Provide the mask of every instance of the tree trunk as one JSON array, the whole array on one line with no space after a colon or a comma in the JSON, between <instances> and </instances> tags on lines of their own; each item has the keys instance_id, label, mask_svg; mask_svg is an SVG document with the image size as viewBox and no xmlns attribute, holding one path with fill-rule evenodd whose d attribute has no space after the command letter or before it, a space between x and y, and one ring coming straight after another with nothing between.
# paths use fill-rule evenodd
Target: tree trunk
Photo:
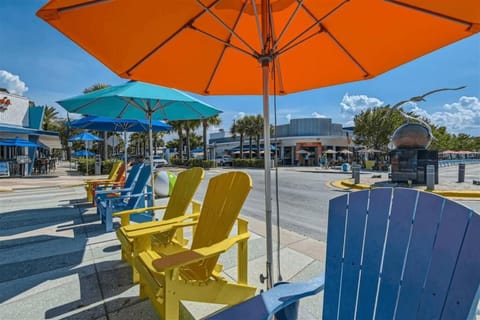
<instances>
[{"instance_id":1,"label":"tree trunk","mask_svg":"<svg viewBox=\"0 0 480 320\"><path fill-rule=\"evenodd\" d=\"M203 160L207 160L207 121L205 120L202 121L203 127Z\"/></svg>"},{"instance_id":2,"label":"tree trunk","mask_svg":"<svg viewBox=\"0 0 480 320\"><path fill-rule=\"evenodd\" d=\"M252 138L250 135L249 140L249 158L252 159Z\"/></svg>"},{"instance_id":3,"label":"tree trunk","mask_svg":"<svg viewBox=\"0 0 480 320\"><path fill-rule=\"evenodd\" d=\"M179 129L178 132L179 139L178 142L178 150L179 160L183 162L183 134L182 129Z\"/></svg>"},{"instance_id":4,"label":"tree trunk","mask_svg":"<svg viewBox=\"0 0 480 320\"><path fill-rule=\"evenodd\" d=\"M108 142L107 144L108 133L109 132L105 131L103 133L103 159L106 160L107 160L108 156Z\"/></svg>"},{"instance_id":5,"label":"tree trunk","mask_svg":"<svg viewBox=\"0 0 480 320\"><path fill-rule=\"evenodd\" d=\"M191 159L190 158L190 128L187 127L186 130L186 146L187 160Z\"/></svg>"},{"instance_id":6,"label":"tree trunk","mask_svg":"<svg viewBox=\"0 0 480 320\"><path fill-rule=\"evenodd\" d=\"M243 147L244 137L242 133L240 136L240 158L242 159L244 158Z\"/></svg>"}]
</instances>

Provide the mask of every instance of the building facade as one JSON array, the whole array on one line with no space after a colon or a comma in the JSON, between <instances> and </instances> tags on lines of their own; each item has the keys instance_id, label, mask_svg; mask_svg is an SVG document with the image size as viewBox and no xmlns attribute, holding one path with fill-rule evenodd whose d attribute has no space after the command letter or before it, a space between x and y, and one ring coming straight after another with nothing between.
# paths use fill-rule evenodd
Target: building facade
<instances>
[{"instance_id":1,"label":"building facade","mask_svg":"<svg viewBox=\"0 0 480 320\"><path fill-rule=\"evenodd\" d=\"M9 174L27 175L31 173L34 161L40 155L40 151L48 152L51 148L62 148L58 133L50 131L41 130L45 108L41 107L32 106L28 98L10 93L4 89L0 89L0 140L19 138L38 144L39 148L24 147L0 146L0 159L2 171L1 175L7 175L6 168L9 168ZM19 163L21 166L21 170L17 170Z\"/></svg>"},{"instance_id":2,"label":"building facade","mask_svg":"<svg viewBox=\"0 0 480 320\"><path fill-rule=\"evenodd\" d=\"M319 165L323 154L330 159L337 159L340 157L348 157L348 155L343 155L339 152L353 147L352 137L353 135L353 128L344 129L341 124L335 123L329 118L304 118L300 119L291 119L288 124L280 125L276 126L276 138L273 134L271 140L273 146L272 150L276 150L280 165ZM224 131L221 131L210 135L209 143L211 151L217 156L225 154L230 154L234 157L238 157L239 151L232 152L232 149L238 148L240 137L235 137L227 136ZM248 146L248 138L244 140L244 144Z\"/></svg>"}]
</instances>

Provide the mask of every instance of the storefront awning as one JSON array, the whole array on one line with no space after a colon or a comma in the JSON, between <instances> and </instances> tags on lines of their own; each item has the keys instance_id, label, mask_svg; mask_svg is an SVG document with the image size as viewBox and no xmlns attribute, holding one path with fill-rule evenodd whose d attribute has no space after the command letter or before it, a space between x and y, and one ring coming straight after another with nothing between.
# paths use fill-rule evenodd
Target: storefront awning
<instances>
[{"instance_id":1,"label":"storefront awning","mask_svg":"<svg viewBox=\"0 0 480 320\"><path fill-rule=\"evenodd\" d=\"M45 135L40 135L39 138L39 143L40 143L46 146L51 149L61 149L62 147L62 145L59 136Z\"/></svg>"}]
</instances>

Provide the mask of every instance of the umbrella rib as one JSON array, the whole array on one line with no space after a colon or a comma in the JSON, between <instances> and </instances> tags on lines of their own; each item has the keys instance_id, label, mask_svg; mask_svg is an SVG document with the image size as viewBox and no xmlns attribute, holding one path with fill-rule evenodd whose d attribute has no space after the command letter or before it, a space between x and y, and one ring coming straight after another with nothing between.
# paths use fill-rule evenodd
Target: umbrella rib
<instances>
[{"instance_id":1,"label":"umbrella rib","mask_svg":"<svg viewBox=\"0 0 480 320\"><path fill-rule=\"evenodd\" d=\"M207 7L204 6L204 10L200 12L194 17L184 24L178 29L174 32L166 39L157 46L134 64L124 73L129 75L137 68L156 53L158 51L178 35L185 29L191 26L194 21L195 21L207 12L206 8L211 8L217 4L222 0L216 0L211 4Z\"/></svg>"},{"instance_id":2,"label":"umbrella rib","mask_svg":"<svg viewBox=\"0 0 480 320\"><path fill-rule=\"evenodd\" d=\"M400 2L396 0L386 0L384 1L389 2L392 4L403 7L421 12L427 14L444 19L448 20L465 25L471 28L474 26L474 23L471 23L464 20L453 17L436 12L418 7L416 6Z\"/></svg>"},{"instance_id":3,"label":"umbrella rib","mask_svg":"<svg viewBox=\"0 0 480 320\"><path fill-rule=\"evenodd\" d=\"M278 37L278 38L275 39L274 44L272 49L275 50L275 49L278 45L278 44L281 40L290 26L293 21L293 20L297 15L299 11L299 9L303 7L303 4L304 0L297 0L297 6L295 9L295 10L292 15L290 15L289 19L283 28Z\"/></svg>"},{"instance_id":4,"label":"umbrella rib","mask_svg":"<svg viewBox=\"0 0 480 320\"><path fill-rule=\"evenodd\" d=\"M97 5L108 2L110 2L113 0L98 0L94 1L91 1L87 3L84 3L73 5L68 6L57 9L58 12L61 13L84 8Z\"/></svg>"},{"instance_id":5,"label":"umbrella rib","mask_svg":"<svg viewBox=\"0 0 480 320\"><path fill-rule=\"evenodd\" d=\"M206 87L203 91L207 94L209 93L209 89L211 85L219 67L222 61L225 54L226 50L230 45L231 37L232 39L232 34L229 34L228 38L225 42L229 45L225 44L225 45L221 52L211 75L209 79ZM247 2L246 1L243 5L242 9L239 14L234 24L232 30L233 28L234 32L239 22L241 17L245 11L245 10L247 6Z\"/></svg>"},{"instance_id":6,"label":"umbrella rib","mask_svg":"<svg viewBox=\"0 0 480 320\"><path fill-rule=\"evenodd\" d=\"M208 12L220 25L235 37L241 42L250 50L254 53L256 53L255 49L253 48L241 37L221 19L215 14L210 10L212 6L206 7L200 0L196 0L196 2Z\"/></svg>"},{"instance_id":7,"label":"umbrella rib","mask_svg":"<svg viewBox=\"0 0 480 320\"><path fill-rule=\"evenodd\" d=\"M256 5L255 0L251 0L255 18L257 29L257 33L259 37L259 43L262 44L263 44L263 36L261 30L261 25Z\"/></svg>"},{"instance_id":8,"label":"umbrella rib","mask_svg":"<svg viewBox=\"0 0 480 320\"><path fill-rule=\"evenodd\" d=\"M149 110L147 110L140 105L132 98L124 97L119 97L123 100L127 102L127 104L124 109L125 111L128 104L131 104L138 109L146 113ZM123 111L122 112L123 114Z\"/></svg>"}]
</instances>

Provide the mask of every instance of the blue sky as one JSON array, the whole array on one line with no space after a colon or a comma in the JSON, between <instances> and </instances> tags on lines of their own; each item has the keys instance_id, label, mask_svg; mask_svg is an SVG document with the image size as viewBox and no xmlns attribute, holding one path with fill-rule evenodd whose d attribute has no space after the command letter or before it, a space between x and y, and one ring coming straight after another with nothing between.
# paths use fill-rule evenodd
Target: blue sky
<instances>
[{"instance_id":1,"label":"blue sky","mask_svg":"<svg viewBox=\"0 0 480 320\"><path fill-rule=\"evenodd\" d=\"M466 133L480 137L480 34L456 43L390 71L371 80L357 82L277 97L277 123L287 123L289 119L315 116L332 118L334 122L350 125L354 114L372 106L394 103L438 88L468 86L460 91L443 92L428 97L426 102L406 106L406 110L412 110L431 119L434 123L447 126L450 133ZM57 31L35 16L35 12L47 1L44 0L0 0L0 38L2 43L0 51L0 86L28 97L39 105L57 106L55 101L80 94L86 88L96 83L120 84L124 81ZM223 110L221 127L229 130L233 120L247 114L259 114L262 109L262 98L258 96L195 96Z\"/></svg>"}]
</instances>

